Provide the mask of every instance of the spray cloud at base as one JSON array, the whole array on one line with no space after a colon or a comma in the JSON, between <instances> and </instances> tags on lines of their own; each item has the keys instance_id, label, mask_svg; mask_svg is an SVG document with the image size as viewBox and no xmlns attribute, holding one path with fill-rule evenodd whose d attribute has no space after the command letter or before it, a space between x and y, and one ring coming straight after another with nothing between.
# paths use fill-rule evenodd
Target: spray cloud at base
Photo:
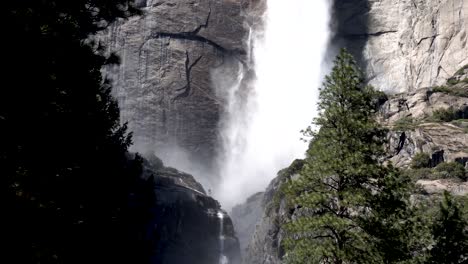
<instances>
[{"instance_id":1,"label":"spray cloud at base","mask_svg":"<svg viewBox=\"0 0 468 264\"><path fill-rule=\"evenodd\" d=\"M250 84L238 82L230 87L230 92L226 93L227 98L226 111L221 129L223 151L220 172L221 182L215 190L215 196L228 209L244 200L251 194L263 190L280 169L287 167L293 160L304 156L307 144L300 140L301 136L300 131L308 126L315 115L318 96L322 73L322 65L329 37L330 1L324 0L267 0L267 9L264 15L264 27L260 30L253 30L251 36L252 54L255 76Z\"/></svg>"}]
</instances>

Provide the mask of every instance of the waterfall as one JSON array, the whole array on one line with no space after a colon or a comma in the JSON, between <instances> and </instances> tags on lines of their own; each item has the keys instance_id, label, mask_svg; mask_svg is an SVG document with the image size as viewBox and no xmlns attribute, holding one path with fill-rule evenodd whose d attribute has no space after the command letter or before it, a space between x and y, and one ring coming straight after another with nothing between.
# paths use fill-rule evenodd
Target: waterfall
<instances>
[{"instance_id":1,"label":"waterfall","mask_svg":"<svg viewBox=\"0 0 468 264\"><path fill-rule=\"evenodd\" d=\"M293 160L304 156L307 144L300 140L301 136L300 131L308 126L315 115L318 90L322 74L322 64L329 37L330 0L267 0L267 9L263 17L264 25L263 30L252 30L252 56L255 72L255 79L249 83L247 88L234 85L227 99L225 122L221 130L224 154L220 171L221 183L215 191L215 195L227 209L244 200L251 194L263 190L279 170L289 165Z\"/></svg>"},{"instance_id":2,"label":"waterfall","mask_svg":"<svg viewBox=\"0 0 468 264\"><path fill-rule=\"evenodd\" d=\"M229 264L229 261L227 257L224 253L224 238L225 240L224 233L224 213L221 211L220 210L217 214L217 216L219 220L220 227L219 228L220 230L219 235L220 251L219 264Z\"/></svg>"}]
</instances>

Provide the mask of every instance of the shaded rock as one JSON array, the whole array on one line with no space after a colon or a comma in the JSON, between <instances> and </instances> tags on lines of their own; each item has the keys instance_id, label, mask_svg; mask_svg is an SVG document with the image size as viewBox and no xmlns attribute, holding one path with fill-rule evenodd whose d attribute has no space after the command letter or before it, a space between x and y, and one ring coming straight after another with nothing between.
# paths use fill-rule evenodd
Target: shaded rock
<instances>
[{"instance_id":1,"label":"shaded rock","mask_svg":"<svg viewBox=\"0 0 468 264\"><path fill-rule=\"evenodd\" d=\"M231 217L233 221L237 236L239 240L241 248L241 255L245 257L248 244L250 241L251 237L255 230L257 223L260 219L262 215L263 211L262 205L264 197L264 192L260 192L255 194L248 198L245 202L234 207L231 212Z\"/></svg>"},{"instance_id":2,"label":"shaded rock","mask_svg":"<svg viewBox=\"0 0 468 264\"><path fill-rule=\"evenodd\" d=\"M143 176L148 177L153 175L155 180L156 203L152 211L154 221L149 228L148 235L155 241L151 262L156 264L219 264L221 255L225 255L231 263L240 264L240 253L239 242L235 234L233 223L227 214L222 209L217 201L205 194L203 187L190 175L171 168L164 167L160 164L155 164L145 159ZM221 220L220 214L223 216Z\"/></svg>"},{"instance_id":3,"label":"shaded rock","mask_svg":"<svg viewBox=\"0 0 468 264\"><path fill-rule=\"evenodd\" d=\"M301 160L296 160L287 168L279 172L277 177L271 181L265 192L261 206L263 210L262 217L257 223L255 231L252 236L248 246L246 254L243 257L243 263L248 264L280 264L283 256L285 252L281 245L285 232L281 226L294 216L295 210L290 208L287 204L281 189L283 184L288 180L296 176L305 163Z\"/></svg>"},{"instance_id":4,"label":"shaded rock","mask_svg":"<svg viewBox=\"0 0 468 264\"><path fill-rule=\"evenodd\" d=\"M364 69L371 85L390 93L397 93L441 84L463 66L468 64L468 2L464 0L442 0L432 1L420 0L404 1L382 0L335 0L334 13L336 36L333 43L339 46L346 46L356 55Z\"/></svg>"},{"instance_id":5,"label":"shaded rock","mask_svg":"<svg viewBox=\"0 0 468 264\"><path fill-rule=\"evenodd\" d=\"M443 123L426 123L418 125L415 129L402 132L396 132L394 131L389 133L390 142L388 149L389 158L397 167L407 167L410 165L412 158L416 153L421 152L429 153L432 157L432 165L433 167L442 162L456 161L457 160L463 161L465 157L468 157L468 135L463 129L451 124ZM403 142L401 140L403 134L406 135Z\"/></svg>"},{"instance_id":6,"label":"shaded rock","mask_svg":"<svg viewBox=\"0 0 468 264\"><path fill-rule=\"evenodd\" d=\"M121 64L104 69L105 74L112 81L114 94L120 105L122 122L128 122L129 130L133 131L134 150L143 153L156 153L167 164L186 170L207 176L213 165L218 137L217 131L220 114L224 103L217 93L213 80L217 72L222 71L225 76L235 76L244 66L247 54L247 40L249 32L246 20L246 11L249 7L249 1L223 0L219 1L205 0L194 1L176 0L141 0L136 3L143 10L143 15L115 23L107 30L98 35L98 39L108 47L108 52L114 52L121 57Z\"/></svg>"}]
</instances>

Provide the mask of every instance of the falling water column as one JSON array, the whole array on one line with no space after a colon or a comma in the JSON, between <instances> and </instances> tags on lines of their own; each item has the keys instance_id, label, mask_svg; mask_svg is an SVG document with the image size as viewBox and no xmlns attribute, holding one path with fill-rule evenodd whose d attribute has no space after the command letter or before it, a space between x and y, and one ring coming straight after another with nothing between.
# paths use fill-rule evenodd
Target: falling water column
<instances>
[{"instance_id":1,"label":"falling water column","mask_svg":"<svg viewBox=\"0 0 468 264\"><path fill-rule=\"evenodd\" d=\"M224 208L230 209L234 205L242 202L253 193L263 190L279 170L289 165L295 158L303 158L307 145L300 140L301 130L307 127L316 115L316 104L319 94L318 90L323 72L322 64L326 51L329 34L330 0L266 0L268 5L263 19L265 25L251 34L253 63L256 78L248 84L249 88L233 86L234 92L228 94L226 109L225 123L222 128L223 146L224 155L220 172L222 180L214 195L220 200Z\"/></svg>"},{"instance_id":2,"label":"falling water column","mask_svg":"<svg viewBox=\"0 0 468 264\"><path fill-rule=\"evenodd\" d=\"M219 235L220 247L220 251L219 264L229 264L229 261L227 257L224 253L224 239L225 241L224 232L224 213L221 211L220 210L217 214L218 220L219 218L220 230Z\"/></svg>"}]
</instances>

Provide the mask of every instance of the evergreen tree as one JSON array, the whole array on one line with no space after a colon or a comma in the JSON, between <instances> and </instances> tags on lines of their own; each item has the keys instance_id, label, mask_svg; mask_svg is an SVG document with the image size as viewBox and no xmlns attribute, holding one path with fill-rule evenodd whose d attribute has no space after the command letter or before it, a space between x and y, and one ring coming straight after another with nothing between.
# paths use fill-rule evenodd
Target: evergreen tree
<instances>
[{"instance_id":1,"label":"evergreen tree","mask_svg":"<svg viewBox=\"0 0 468 264\"><path fill-rule=\"evenodd\" d=\"M132 206L128 199L138 192L138 200L150 201L152 193L139 178L141 167L139 158L131 158L126 151L132 139L119 120L119 110L116 102L111 95L109 82L101 77L102 66L114 60L103 55L103 49L89 40L89 36L104 28L119 17L123 18L137 13L130 0L23 0L5 2L1 12L2 18L9 23L2 33L9 38L4 44L3 69L3 88L0 100L0 169L2 194L6 194L5 218L7 223L3 227L2 238L6 240L7 254L1 257L12 256L6 263L83 263L124 261L132 256L145 255L137 249L145 227L129 228L129 215L144 210L141 206Z\"/></svg>"},{"instance_id":2,"label":"evergreen tree","mask_svg":"<svg viewBox=\"0 0 468 264\"><path fill-rule=\"evenodd\" d=\"M387 131L380 127L375 120L376 103L375 99L379 94L371 87L365 85L362 74L351 55L343 50L335 60L335 65L330 75L326 77L323 87L320 89L319 114L314 123L319 129L318 133L309 128L306 132L312 139L307 152L306 163L298 179L291 181L287 189L292 204L298 205L293 219L286 227L289 235L285 242L287 251L286 258L288 263L387 263L392 261L387 259L390 254L404 252L401 258L406 256L406 246L400 246L402 240L395 231L401 229L399 215L407 211L407 196L408 182L401 177L399 171L392 167L384 165L384 145ZM391 240L381 240L386 236L390 236Z\"/></svg>"},{"instance_id":3,"label":"evergreen tree","mask_svg":"<svg viewBox=\"0 0 468 264\"><path fill-rule=\"evenodd\" d=\"M440 204L440 211L438 216L432 226L432 233L434 237L435 243L430 252L430 256L427 263L436 264L440 263L449 264L460 264L468 262L468 219L463 214L461 204L457 203L451 195L447 191L444 194L443 200Z\"/></svg>"}]
</instances>

